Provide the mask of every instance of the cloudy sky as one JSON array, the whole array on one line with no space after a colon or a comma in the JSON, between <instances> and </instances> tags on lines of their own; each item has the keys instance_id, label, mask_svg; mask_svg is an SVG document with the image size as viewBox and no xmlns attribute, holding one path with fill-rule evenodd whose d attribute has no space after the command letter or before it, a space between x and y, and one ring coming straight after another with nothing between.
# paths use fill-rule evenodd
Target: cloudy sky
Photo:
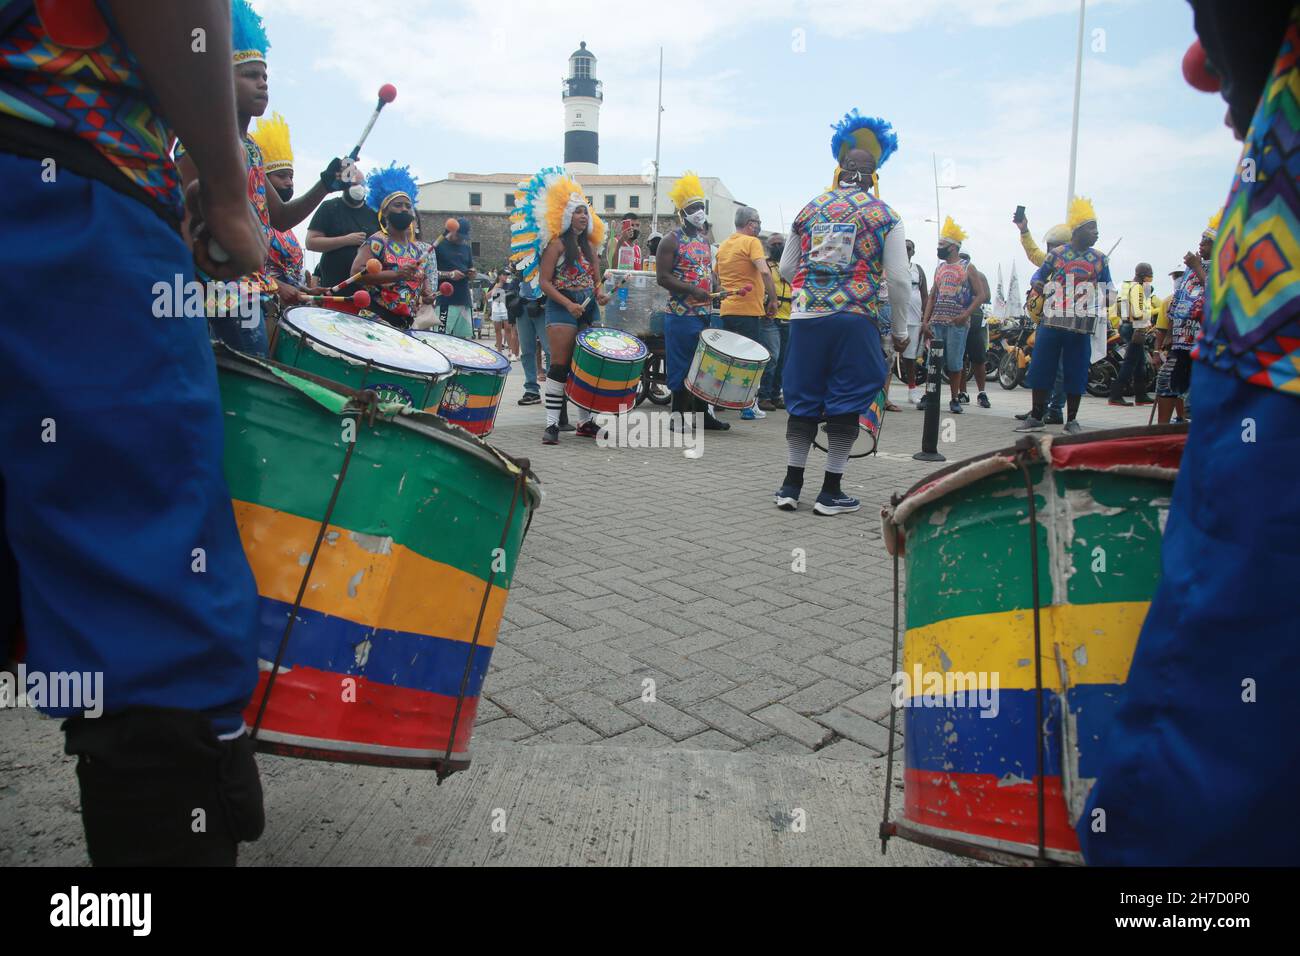
<instances>
[{"instance_id":1,"label":"cloudy sky","mask_svg":"<svg viewBox=\"0 0 1300 956\"><path fill-rule=\"evenodd\" d=\"M719 176L739 199L760 209L766 229L785 223L827 183L832 167L829 126L851 107L889 119L900 136L900 149L882 170L882 196L901 213L924 266L933 265L936 161L941 185L940 203L971 235L965 247L991 278L1014 261L1027 270L1010 218L1016 204L1025 204L1036 237L1065 217L1078 0L677 0L632 3L580 0L411 0L399 5L340 0L255 0L270 33L271 106L290 120L300 171L314 170L353 144L384 81L400 91L367 143L362 163L408 162L422 181L460 172L532 171L563 159L561 84L569 55L583 39L595 55L606 98L600 117L601 172L639 174L654 155L658 50L665 49L662 171ZM1094 199L1105 250L1121 239L1112 266L1116 279L1130 277L1138 259L1154 263L1158 292L1226 195L1239 147L1223 124L1222 100L1192 90L1181 77L1180 58L1193 37L1191 9L1183 0L1088 0L1076 192Z\"/></svg>"}]
</instances>

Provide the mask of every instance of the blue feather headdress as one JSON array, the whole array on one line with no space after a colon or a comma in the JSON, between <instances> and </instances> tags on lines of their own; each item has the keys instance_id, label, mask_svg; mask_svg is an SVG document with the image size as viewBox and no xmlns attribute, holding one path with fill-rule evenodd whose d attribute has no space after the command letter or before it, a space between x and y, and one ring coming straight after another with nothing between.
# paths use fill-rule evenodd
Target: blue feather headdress
<instances>
[{"instance_id":1,"label":"blue feather headdress","mask_svg":"<svg viewBox=\"0 0 1300 956\"><path fill-rule=\"evenodd\" d=\"M855 108L838 123L832 126L835 131L831 144L833 155L837 162L842 162L849 150L855 148L864 149L873 154L878 169L897 151L898 139L890 123L878 117L863 117Z\"/></svg>"},{"instance_id":2,"label":"blue feather headdress","mask_svg":"<svg viewBox=\"0 0 1300 956\"><path fill-rule=\"evenodd\" d=\"M384 168L378 168L371 171L366 179L368 189L367 204L378 213L381 228L385 233L389 232L384 212L388 203L398 196L404 196L409 199L414 207L418 198L418 186L408 166L397 166L395 162ZM407 228L407 241L414 239L414 223Z\"/></svg>"},{"instance_id":3,"label":"blue feather headdress","mask_svg":"<svg viewBox=\"0 0 1300 956\"><path fill-rule=\"evenodd\" d=\"M514 210L510 215L511 229L511 260L515 263L523 281L530 283L536 282L543 244L540 240L543 229L545 191L554 180L565 173L561 167L549 167L543 169L526 182L518 185Z\"/></svg>"},{"instance_id":4,"label":"blue feather headdress","mask_svg":"<svg viewBox=\"0 0 1300 956\"><path fill-rule=\"evenodd\" d=\"M236 65L248 62L259 62L266 63L266 55L270 45L261 17L252 8L247 0L232 0L231 8L232 16L232 41L233 61Z\"/></svg>"}]
</instances>

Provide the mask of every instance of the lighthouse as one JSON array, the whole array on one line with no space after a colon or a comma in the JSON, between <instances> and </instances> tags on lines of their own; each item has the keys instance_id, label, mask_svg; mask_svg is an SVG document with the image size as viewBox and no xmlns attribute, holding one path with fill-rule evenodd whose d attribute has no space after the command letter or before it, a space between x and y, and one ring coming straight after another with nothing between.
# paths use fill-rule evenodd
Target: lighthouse
<instances>
[{"instance_id":1,"label":"lighthouse","mask_svg":"<svg viewBox=\"0 0 1300 956\"><path fill-rule=\"evenodd\" d=\"M565 106L565 137L564 163L568 175L593 175L598 173L599 151L599 113L603 98L602 84L596 77L596 59L583 40L569 59L568 75L564 82L562 98Z\"/></svg>"}]
</instances>

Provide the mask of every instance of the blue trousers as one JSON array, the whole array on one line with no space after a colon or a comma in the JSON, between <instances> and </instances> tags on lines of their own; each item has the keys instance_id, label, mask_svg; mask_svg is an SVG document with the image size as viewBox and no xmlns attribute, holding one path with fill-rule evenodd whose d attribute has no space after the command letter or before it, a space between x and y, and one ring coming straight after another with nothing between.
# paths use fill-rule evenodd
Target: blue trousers
<instances>
[{"instance_id":1,"label":"blue trousers","mask_svg":"<svg viewBox=\"0 0 1300 956\"><path fill-rule=\"evenodd\" d=\"M782 335L775 320L763 318L761 328L761 344L765 346L771 354L771 358L764 371L758 394L760 400L770 400L780 396L780 364L782 356Z\"/></svg>"},{"instance_id":2,"label":"blue trousers","mask_svg":"<svg viewBox=\"0 0 1300 956\"><path fill-rule=\"evenodd\" d=\"M868 317L857 313L839 312L815 317L791 320L789 356L784 375L786 410L792 416L822 420L835 415L864 413L884 386L889 371L880 341L880 328Z\"/></svg>"},{"instance_id":3,"label":"blue trousers","mask_svg":"<svg viewBox=\"0 0 1300 956\"><path fill-rule=\"evenodd\" d=\"M1037 332L1026 383L1032 389L1050 390L1054 388L1058 371L1063 373L1066 395L1082 395L1086 387L1088 372L1091 362L1091 336L1040 324Z\"/></svg>"},{"instance_id":4,"label":"blue trousers","mask_svg":"<svg viewBox=\"0 0 1300 956\"><path fill-rule=\"evenodd\" d=\"M537 378L536 355L540 339L546 367L550 367L550 355L549 342L546 331L544 314L533 317L528 314L529 306L526 302L516 322L520 346L520 360L525 378L524 385L524 392L540 395L540 388Z\"/></svg>"},{"instance_id":5,"label":"blue trousers","mask_svg":"<svg viewBox=\"0 0 1300 956\"><path fill-rule=\"evenodd\" d=\"M788 355L790 322L777 320L776 324L779 336L779 355L774 363L776 368L772 393L774 398L783 394L783 384L784 370Z\"/></svg>"},{"instance_id":6,"label":"blue trousers","mask_svg":"<svg viewBox=\"0 0 1300 956\"><path fill-rule=\"evenodd\" d=\"M709 315L679 315L672 313L664 313L664 322L666 384L671 391L683 389L685 376L688 372L696 351L700 333L709 326Z\"/></svg>"},{"instance_id":7,"label":"blue trousers","mask_svg":"<svg viewBox=\"0 0 1300 956\"><path fill-rule=\"evenodd\" d=\"M1295 793L1300 781L1300 739L1294 731L1293 676L1300 672L1300 628L1291 595L1300 558L1300 500L1295 493L1295 463L1300 460L1300 400L1277 391L1260 388L1198 362L1192 374L1198 409L1190 430L1163 539L1161 581L1142 629L1118 711L1101 748L1101 764L1077 831L1088 863L1106 865L1233 866L1294 865L1300 858L1300 828L1295 827ZM1093 832L1095 810L1105 811L1105 832Z\"/></svg>"},{"instance_id":8,"label":"blue trousers","mask_svg":"<svg viewBox=\"0 0 1300 956\"><path fill-rule=\"evenodd\" d=\"M16 594L26 633L28 671L102 672L106 712L142 707L188 709L208 716L216 733L236 732L256 681L256 588L241 545L222 468L223 420L206 317L185 317L154 294L154 284L194 280L193 258L177 233L147 208L107 186L60 168L56 182L42 183L40 161L0 153L0 180L37 185L0 191L0 297L11 305L0 318L0 536L11 552L13 581L0 586L0 599ZM53 716L72 716L72 709L55 707ZM18 611L0 607L0 623ZM154 317L158 304L173 317ZM46 298L32 303L33 289Z\"/></svg>"}]
</instances>

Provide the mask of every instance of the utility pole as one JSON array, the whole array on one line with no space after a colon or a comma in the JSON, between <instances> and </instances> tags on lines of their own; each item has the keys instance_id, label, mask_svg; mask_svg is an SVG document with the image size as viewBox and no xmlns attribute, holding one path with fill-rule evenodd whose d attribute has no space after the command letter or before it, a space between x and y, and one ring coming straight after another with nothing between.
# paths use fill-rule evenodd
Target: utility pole
<instances>
[{"instance_id":1,"label":"utility pole","mask_svg":"<svg viewBox=\"0 0 1300 956\"><path fill-rule=\"evenodd\" d=\"M658 196L660 161L662 101L663 67L663 50L661 46L660 51L658 104L656 126L656 150L654 164L654 180L652 190L652 204L651 233L658 232Z\"/></svg>"},{"instance_id":2,"label":"utility pole","mask_svg":"<svg viewBox=\"0 0 1300 956\"><path fill-rule=\"evenodd\" d=\"M1080 0L1079 20L1077 46L1072 128L1069 165L1067 205L1066 210L1068 216L1069 205L1075 197L1078 133L1081 96L1081 86L1084 40L1086 0Z\"/></svg>"}]
</instances>

